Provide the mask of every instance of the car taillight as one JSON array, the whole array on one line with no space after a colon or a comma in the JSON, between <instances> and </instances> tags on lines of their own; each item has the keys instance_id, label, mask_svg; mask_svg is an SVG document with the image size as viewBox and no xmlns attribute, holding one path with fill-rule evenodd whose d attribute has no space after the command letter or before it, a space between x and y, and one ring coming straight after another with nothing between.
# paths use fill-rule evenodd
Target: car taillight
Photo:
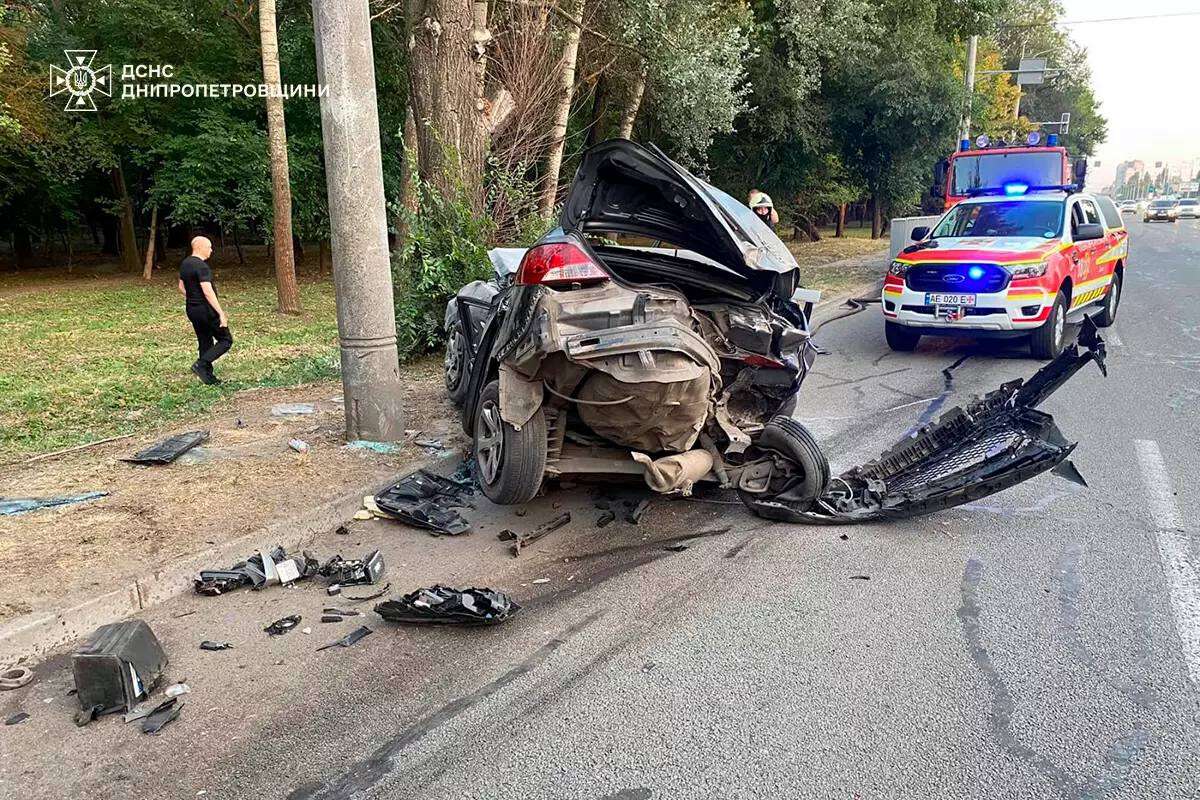
<instances>
[{"instance_id":1,"label":"car taillight","mask_svg":"<svg viewBox=\"0 0 1200 800\"><path fill-rule=\"evenodd\" d=\"M608 280L610 276L583 250L571 242L557 242L540 245L530 249L522 259L515 277L515 283L525 285L559 285L579 283L591 283Z\"/></svg>"},{"instance_id":2,"label":"car taillight","mask_svg":"<svg viewBox=\"0 0 1200 800\"><path fill-rule=\"evenodd\" d=\"M757 354L749 354L742 359L743 363L755 367L781 369L787 366L782 362L769 357Z\"/></svg>"}]
</instances>

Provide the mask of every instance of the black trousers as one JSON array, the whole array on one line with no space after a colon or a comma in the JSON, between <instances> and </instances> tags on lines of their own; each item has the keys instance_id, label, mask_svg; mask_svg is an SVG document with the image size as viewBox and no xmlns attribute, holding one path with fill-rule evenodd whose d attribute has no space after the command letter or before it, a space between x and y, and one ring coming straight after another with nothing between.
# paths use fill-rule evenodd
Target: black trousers
<instances>
[{"instance_id":1,"label":"black trousers","mask_svg":"<svg viewBox=\"0 0 1200 800\"><path fill-rule=\"evenodd\" d=\"M229 327L219 327L219 317L210 306L200 307L187 307L186 313L194 329L198 346L199 362L211 371L213 363L230 349L233 342Z\"/></svg>"}]
</instances>

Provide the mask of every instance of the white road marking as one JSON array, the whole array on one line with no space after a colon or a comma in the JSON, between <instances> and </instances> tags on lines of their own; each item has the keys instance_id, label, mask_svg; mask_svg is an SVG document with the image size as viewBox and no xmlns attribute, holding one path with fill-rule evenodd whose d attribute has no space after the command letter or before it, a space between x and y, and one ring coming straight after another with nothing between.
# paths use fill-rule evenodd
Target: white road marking
<instances>
[{"instance_id":1,"label":"white road marking","mask_svg":"<svg viewBox=\"0 0 1200 800\"><path fill-rule=\"evenodd\" d=\"M1189 535L1182 529L1181 514L1173 493L1171 480L1157 442L1149 440L1135 440L1134 445L1146 485L1150 512L1155 525L1160 561L1168 582L1170 602L1193 686L1200 688L1200 574L1192 562Z\"/></svg>"}]
</instances>

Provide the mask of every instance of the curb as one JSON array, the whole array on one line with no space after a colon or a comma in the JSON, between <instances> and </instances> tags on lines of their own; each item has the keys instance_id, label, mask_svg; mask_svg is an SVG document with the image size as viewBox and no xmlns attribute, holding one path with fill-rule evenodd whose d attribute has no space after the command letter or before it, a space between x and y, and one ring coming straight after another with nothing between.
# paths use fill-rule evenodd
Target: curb
<instances>
[{"instance_id":1,"label":"curb","mask_svg":"<svg viewBox=\"0 0 1200 800\"><path fill-rule=\"evenodd\" d=\"M168 565L161 566L115 589L57 611L27 614L0 625L0 669L7 669L44 655L53 649L86 636L99 626L118 621L192 590L192 579L201 569L220 568L240 560L255 551L281 545L290 552L310 546L318 536L330 532L350 518L361 508L364 495L377 493L396 481L392 478L342 493L299 516L277 520L245 535L205 550L187 555ZM415 464L411 471L423 468L438 470L447 463L461 461L461 452L451 451L432 460Z\"/></svg>"}]
</instances>

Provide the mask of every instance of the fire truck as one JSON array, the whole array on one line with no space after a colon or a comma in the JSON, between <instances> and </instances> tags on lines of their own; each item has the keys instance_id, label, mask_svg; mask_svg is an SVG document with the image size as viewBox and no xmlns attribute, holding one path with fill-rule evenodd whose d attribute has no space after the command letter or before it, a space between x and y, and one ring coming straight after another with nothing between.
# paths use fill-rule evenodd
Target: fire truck
<instances>
[{"instance_id":1,"label":"fire truck","mask_svg":"<svg viewBox=\"0 0 1200 800\"><path fill-rule=\"evenodd\" d=\"M1086 175L1086 159L1081 159L1073 165L1065 147L1059 145L1057 136L1052 133L1042 145L1040 133L1030 133L1023 145L1011 145L1002 141L991 142L985 134L977 138L974 147L969 139L962 140L959 150L935 164L933 195L944 199L944 211L979 190L1002 186L1006 182L1018 182L1031 187L1075 184L1082 189Z\"/></svg>"}]
</instances>

